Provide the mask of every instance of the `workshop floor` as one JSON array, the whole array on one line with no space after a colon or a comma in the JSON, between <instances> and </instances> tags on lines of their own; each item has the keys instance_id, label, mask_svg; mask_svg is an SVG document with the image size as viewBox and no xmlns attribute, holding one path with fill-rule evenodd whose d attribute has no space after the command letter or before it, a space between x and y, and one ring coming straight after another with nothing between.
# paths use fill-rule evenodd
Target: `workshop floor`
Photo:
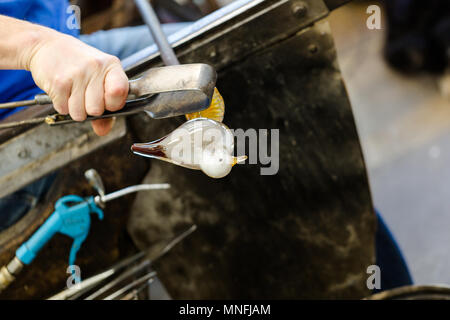
<instances>
[{"instance_id":1,"label":"workshop floor","mask_svg":"<svg viewBox=\"0 0 450 320\"><path fill-rule=\"evenodd\" d=\"M441 96L438 89L437 80L429 76L407 77L397 73L386 65L382 56L385 30L369 30L366 26L366 9L369 4L351 4L340 8L333 12L329 18L330 25L334 36L340 65L352 105L368 170L374 204L382 214L398 241L407 261L416 284L446 283L450 284L450 107L450 102Z\"/></svg>"}]
</instances>

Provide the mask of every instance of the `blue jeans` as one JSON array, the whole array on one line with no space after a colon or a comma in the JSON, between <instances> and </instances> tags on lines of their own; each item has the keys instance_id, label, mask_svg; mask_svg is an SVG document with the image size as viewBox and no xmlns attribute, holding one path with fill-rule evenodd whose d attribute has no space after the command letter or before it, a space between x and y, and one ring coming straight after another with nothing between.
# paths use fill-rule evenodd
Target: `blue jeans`
<instances>
[{"instance_id":1,"label":"blue jeans","mask_svg":"<svg viewBox=\"0 0 450 320\"><path fill-rule=\"evenodd\" d=\"M377 229L375 237L376 255L376 263L379 267L381 272L381 290L374 289L374 293L381 291L392 289L397 287L414 284L400 249L397 244L393 236L379 213L376 211L377 221Z\"/></svg>"},{"instance_id":2,"label":"blue jeans","mask_svg":"<svg viewBox=\"0 0 450 320\"><path fill-rule=\"evenodd\" d=\"M81 35L80 40L106 53L117 56L119 59L123 59L155 43L147 26L138 26L136 27L130 27L114 29L106 31L99 31L89 35ZM56 173L52 173L45 177L10 195L0 199L0 231L6 229L14 224L30 210L32 209L43 199L53 183ZM163 30L168 35L172 34L190 24L191 23L178 23L174 24L167 24L163 25ZM32 98L33 94L28 98Z\"/></svg>"},{"instance_id":3,"label":"blue jeans","mask_svg":"<svg viewBox=\"0 0 450 320\"><path fill-rule=\"evenodd\" d=\"M117 56L118 58L122 60L143 49L154 44L154 41L147 26L139 26L135 27L130 27L120 28L104 31L100 31L87 35L81 35L79 39L87 44L96 48L106 53ZM175 23L165 24L162 26L164 33L168 36L191 24L188 22L186 23Z\"/></svg>"}]
</instances>

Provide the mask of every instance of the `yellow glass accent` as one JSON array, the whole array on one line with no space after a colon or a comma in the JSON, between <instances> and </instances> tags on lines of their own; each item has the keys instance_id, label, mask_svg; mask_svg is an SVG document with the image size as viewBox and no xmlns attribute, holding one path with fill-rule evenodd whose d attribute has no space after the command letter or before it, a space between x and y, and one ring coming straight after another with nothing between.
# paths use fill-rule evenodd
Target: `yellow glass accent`
<instances>
[{"instance_id":1,"label":"yellow glass accent","mask_svg":"<svg viewBox=\"0 0 450 320\"><path fill-rule=\"evenodd\" d=\"M233 166L239 163L244 162L246 161L248 157L246 156L240 156L238 157L233 157L232 166Z\"/></svg>"},{"instance_id":2,"label":"yellow glass accent","mask_svg":"<svg viewBox=\"0 0 450 320\"><path fill-rule=\"evenodd\" d=\"M208 108L199 112L189 113L191 114L186 114L186 120L190 120L198 118L206 118L221 122L223 121L225 110L225 106L223 98L220 94L216 87L214 91L211 104Z\"/></svg>"}]
</instances>

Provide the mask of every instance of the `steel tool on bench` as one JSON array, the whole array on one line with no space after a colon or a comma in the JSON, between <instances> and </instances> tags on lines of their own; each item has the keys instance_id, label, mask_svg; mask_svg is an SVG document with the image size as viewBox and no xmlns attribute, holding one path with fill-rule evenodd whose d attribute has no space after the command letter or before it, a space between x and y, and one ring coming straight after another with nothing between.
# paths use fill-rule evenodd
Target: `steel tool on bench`
<instances>
[{"instance_id":1,"label":"steel tool on bench","mask_svg":"<svg viewBox=\"0 0 450 320\"><path fill-rule=\"evenodd\" d=\"M84 295L84 299L89 300L99 299L110 291L115 291L113 288L120 287L116 292L121 291L128 286L132 284L126 280L131 278L138 273L149 268L158 260L170 251L174 247L185 239L198 229L195 224L172 239L160 250L155 252L152 248L138 253L119 262L110 268L96 275L86 279L76 285L66 289L59 293L49 298L49 300L62 300L69 299L71 300L78 299ZM125 288L119 286L125 282ZM104 282L108 279L107 283Z\"/></svg>"},{"instance_id":2,"label":"steel tool on bench","mask_svg":"<svg viewBox=\"0 0 450 320\"><path fill-rule=\"evenodd\" d=\"M162 29L161 25L155 12L148 0L135 0L135 3L144 21L148 27L159 50L161 58L166 66L181 65L174 51ZM225 106L224 101L217 88L215 88L212 96L212 100L207 110L200 110L188 113L186 115L187 120L189 120L200 117L206 117L221 122L223 121L225 110Z\"/></svg>"},{"instance_id":3,"label":"steel tool on bench","mask_svg":"<svg viewBox=\"0 0 450 320\"><path fill-rule=\"evenodd\" d=\"M88 117L87 120L92 120L120 116L125 116L144 111L153 118L157 119L177 116L198 111L204 110L210 105L213 94L217 76L214 68L209 65L200 63L196 64L188 64L169 66L150 69L140 77L129 81L130 89L126 104L122 110L115 112L110 112L106 111L103 115L94 117ZM0 123L0 129L36 123L41 123L45 122L50 125L63 124L75 122L68 116L55 114L45 117L26 120L18 122L4 123ZM39 105L52 103L50 99L47 95L37 95L34 100L14 102L10 103L0 104L0 109L10 108L24 106L31 107Z\"/></svg>"},{"instance_id":4,"label":"steel tool on bench","mask_svg":"<svg viewBox=\"0 0 450 320\"><path fill-rule=\"evenodd\" d=\"M126 195L143 190L159 190L171 188L169 184L145 184L137 185L125 188L106 195L104 186L101 177L93 168L85 172L85 177L98 193L98 195L84 198L75 195L71 195L60 198L55 205L55 210L38 230L32 235L30 239L21 245L16 251L16 255L10 263L0 269L0 292L8 287L22 270L25 265L29 265L35 258L44 245L49 242L56 233L60 233L71 237L73 241L69 257L69 266L74 265L77 253L89 233L91 220L90 214L96 214L101 221L104 215L102 209L107 202Z\"/></svg>"}]
</instances>

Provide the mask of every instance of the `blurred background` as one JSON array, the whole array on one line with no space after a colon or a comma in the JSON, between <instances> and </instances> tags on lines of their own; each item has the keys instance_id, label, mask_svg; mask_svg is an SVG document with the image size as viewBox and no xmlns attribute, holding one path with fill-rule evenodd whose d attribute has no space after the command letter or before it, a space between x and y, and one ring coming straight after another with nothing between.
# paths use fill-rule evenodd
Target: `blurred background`
<instances>
[{"instance_id":1,"label":"blurred background","mask_svg":"<svg viewBox=\"0 0 450 320\"><path fill-rule=\"evenodd\" d=\"M408 263L415 284L450 283L450 204L450 101L447 92L448 81L445 70L431 70L419 56L415 66L412 61L407 65L408 56L400 59L406 65L393 67L386 61L388 23L385 8L379 1L356 2L348 4L332 12L329 19L336 46L340 66L350 99L366 163L374 205L380 212L396 238ZM366 28L366 21L369 16L366 11L369 4L378 4L382 10L381 30ZM425 16L432 12L418 11ZM403 12L405 19L410 16L408 12ZM435 62L437 58L432 57L430 62ZM447 21L450 13L446 11ZM418 26L423 21L416 21Z\"/></svg>"}]
</instances>

